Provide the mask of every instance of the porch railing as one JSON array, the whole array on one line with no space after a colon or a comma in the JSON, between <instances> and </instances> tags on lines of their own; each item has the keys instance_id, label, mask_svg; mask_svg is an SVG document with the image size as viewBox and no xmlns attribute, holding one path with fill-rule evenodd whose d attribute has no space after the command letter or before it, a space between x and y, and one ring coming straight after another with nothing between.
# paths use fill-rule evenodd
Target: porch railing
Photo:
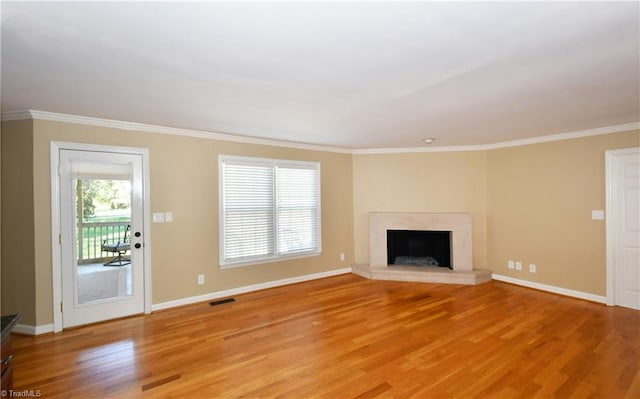
<instances>
[{"instance_id":1,"label":"porch railing","mask_svg":"<svg viewBox=\"0 0 640 399\"><path fill-rule=\"evenodd\" d=\"M126 221L123 222L106 222L84 223L78 224L78 232L77 255L79 264L84 264L97 262L101 262L114 257L113 253L101 251L102 243L106 240L110 242L123 241L126 228L132 222Z\"/></svg>"}]
</instances>

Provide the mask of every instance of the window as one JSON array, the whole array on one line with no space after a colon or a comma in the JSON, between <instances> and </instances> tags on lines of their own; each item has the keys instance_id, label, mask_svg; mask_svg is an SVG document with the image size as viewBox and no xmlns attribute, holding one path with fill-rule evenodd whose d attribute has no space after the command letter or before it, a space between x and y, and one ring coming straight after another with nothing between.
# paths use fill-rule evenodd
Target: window
<instances>
[{"instance_id":1,"label":"window","mask_svg":"<svg viewBox=\"0 0 640 399\"><path fill-rule=\"evenodd\" d=\"M320 163L226 156L222 155L219 157L220 207L220 266L227 267L258 263L290 257L316 254L320 253Z\"/></svg>"}]
</instances>

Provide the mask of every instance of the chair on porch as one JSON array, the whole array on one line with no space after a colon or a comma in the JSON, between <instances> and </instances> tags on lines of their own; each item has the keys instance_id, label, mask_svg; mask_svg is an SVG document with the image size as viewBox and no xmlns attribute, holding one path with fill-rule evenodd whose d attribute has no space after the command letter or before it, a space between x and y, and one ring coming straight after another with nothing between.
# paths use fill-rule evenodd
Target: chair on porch
<instances>
[{"instance_id":1,"label":"chair on porch","mask_svg":"<svg viewBox=\"0 0 640 399\"><path fill-rule=\"evenodd\" d=\"M101 251L117 254L117 256L111 260L103 264L105 266L122 266L127 265L131 263L130 257L126 257L125 253L130 250L130 225L127 225L123 235L122 240L116 241L103 240L101 247Z\"/></svg>"}]
</instances>

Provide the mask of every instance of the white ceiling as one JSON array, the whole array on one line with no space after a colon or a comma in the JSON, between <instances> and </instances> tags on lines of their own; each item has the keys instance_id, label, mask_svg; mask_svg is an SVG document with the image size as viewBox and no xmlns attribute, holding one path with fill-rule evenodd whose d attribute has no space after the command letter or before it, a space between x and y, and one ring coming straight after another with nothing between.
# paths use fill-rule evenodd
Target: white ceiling
<instances>
[{"instance_id":1,"label":"white ceiling","mask_svg":"<svg viewBox=\"0 0 640 399\"><path fill-rule=\"evenodd\" d=\"M437 146L486 144L630 123L640 121L640 33L640 2L486 3L409 2L290 2L286 3L252 2L110 2L38 3L2 1L1 90L3 112L35 110L354 149L423 146L420 139L435 136Z\"/></svg>"}]
</instances>

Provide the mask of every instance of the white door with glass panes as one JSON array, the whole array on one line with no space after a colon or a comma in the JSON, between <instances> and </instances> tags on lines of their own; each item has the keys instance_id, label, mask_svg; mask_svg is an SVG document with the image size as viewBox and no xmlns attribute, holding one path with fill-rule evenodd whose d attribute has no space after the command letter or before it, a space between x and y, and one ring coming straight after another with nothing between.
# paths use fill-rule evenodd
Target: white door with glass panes
<instances>
[{"instance_id":1,"label":"white door with glass panes","mask_svg":"<svg viewBox=\"0 0 640 399\"><path fill-rule=\"evenodd\" d=\"M136 314L144 312L143 189L142 156L138 154L60 149L59 165L62 293L62 327L71 327Z\"/></svg>"}]
</instances>

